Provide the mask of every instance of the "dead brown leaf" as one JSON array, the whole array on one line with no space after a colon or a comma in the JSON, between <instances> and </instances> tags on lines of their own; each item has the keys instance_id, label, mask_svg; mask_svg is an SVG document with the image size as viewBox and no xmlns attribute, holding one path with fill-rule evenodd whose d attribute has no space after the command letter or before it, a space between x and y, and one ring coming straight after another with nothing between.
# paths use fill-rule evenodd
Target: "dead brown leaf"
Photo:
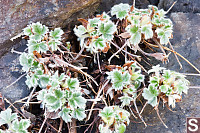
<instances>
[{"instance_id":1,"label":"dead brown leaf","mask_svg":"<svg viewBox=\"0 0 200 133\"><path fill-rule=\"evenodd\" d=\"M126 39L126 38L130 38L131 37L130 33L126 32L122 33L119 35L119 36Z\"/></svg>"}]
</instances>

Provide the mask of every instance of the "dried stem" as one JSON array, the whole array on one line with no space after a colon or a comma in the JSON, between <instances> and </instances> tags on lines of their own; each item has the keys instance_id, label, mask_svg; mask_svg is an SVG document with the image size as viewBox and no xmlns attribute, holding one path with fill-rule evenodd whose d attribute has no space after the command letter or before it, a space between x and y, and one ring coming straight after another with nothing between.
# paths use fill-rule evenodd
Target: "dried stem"
<instances>
[{"instance_id":1,"label":"dried stem","mask_svg":"<svg viewBox=\"0 0 200 133\"><path fill-rule=\"evenodd\" d=\"M146 106L148 102L146 102L143 107L139 114L141 115L143 113L144 109Z\"/></svg>"},{"instance_id":2,"label":"dried stem","mask_svg":"<svg viewBox=\"0 0 200 133\"><path fill-rule=\"evenodd\" d=\"M49 118L47 117L49 114L48 112L47 115L46 115L44 120L42 124L38 133L41 133L42 129L43 129L44 125L46 122L46 120Z\"/></svg>"},{"instance_id":3,"label":"dried stem","mask_svg":"<svg viewBox=\"0 0 200 133\"><path fill-rule=\"evenodd\" d=\"M166 128L168 128L161 118L159 114L159 111L157 106L155 109L158 116L160 120L165 127Z\"/></svg>"},{"instance_id":4,"label":"dried stem","mask_svg":"<svg viewBox=\"0 0 200 133\"><path fill-rule=\"evenodd\" d=\"M199 68L197 68L185 58L180 54L175 51L172 50L166 47L162 46L164 49L170 51L174 53L180 57L184 60L190 65L199 73L200 73L200 70L197 69ZM159 46L154 45L149 43L145 41L144 42L150 46L158 48Z\"/></svg>"},{"instance_id":5,"label":"dried stem","mask_svg":"<svg viewBox=\"0 0 200 133\"><path fill-rule=\"evenodd\" d=\"M139 112L136 104L136 100L135 98L133 102L135 107L135 108L138 114L138 115L144 124L146 128L147 126L147 125L140 114L140 112Z\"/></svg>"},{"instance_id":6,"label":"dried stem","mask_svg":"<svg viewBox=\"0 0 200 133\"><path fill-rule=\"evenodd\" d=\"M29 103L35 90L36 90L36 87L34 87L28 97L28 98L27 102L22 106L29 106Z\"/></svg>"},{"instance_id":7,"label":"dried stem","mask_svg":"<svg viewBox=\"0 0 200 133\"><path fill-rule=\"evenodd\" d=\"M127 44L127 40L122 47L116 52L108 59L109 64L110 64L111 59L115 56L121 51L122 51L122 50Z\"/></svg>"},{"instance_id":8,"label":"dried stem","mask_svg":"<svg viewBox=\"0 0 200 133\"><path fill-rule=\"evenodd\" d=\"M9 85L4 88L5 89L9 88L10 87L16 83L28 73L25 73L22 75L17 79Z\"/></svg>"},{"instance_id":9,"label":"dried stem","mask_svg":"<svg viewBox=\"0 0 200 133\"><path fill-rule=\"evenodd\" d=\"M84 51L85 47L83 46L80 51L74 59L75 60L79 59L78 58L82 53Z\"/></svg>"},{"instance_id":10,"label":"dried stem","mask_svg":"<svg viewBox=\"0 0 200 133\"><path fill-rule=\"evenodd\" d=\"M99 53L97 53L97 62L99 69L100 73L102 73L101 68L99 57Z\"/></svg>"},{"instance_id":11,"label":"dried stem","mask_svg":"<svg viewBox=\"0 0 200 133\"><path fill-rule=\"evenodd\" d=\"M131 113L136 120L137 118L133 112L130 106L129 107L129 111L130 109Z\"/></svg>"},{"instance_id":12,"label":"dried stem","mask_svg":"<svg viewBox=\"0 0 200 133\"><path fill-rule=\"evenodd\" d=\"M165 14L167 14L173 7L176 3L178 1L175 1L168 10L167 10Z\"/></svg>"},{"instance_id":13,"label":"dried stem","mask_svg":"<svg viewBox=\"0 0 200 133\"><path fill-rule=\"evenodd\" d=\"M73 118L71 123L71 127L72 127L74 128L70 128L70 129L69 133L77 133L76 126L76 119Z\"/></svg>"},{"instance_id":14,"label":"dried stem","mask_svg":"<svg viewBox=\"0 0 200 133\"><path fill-rule=\"evenodd\" d=\"M60 123L58 133L61 133L63 124L63 120L64 119L60 118Z\"/></svg>"},{"instance_id":15,"label":"dried stem","mask_svg":"<svg viewBox=\"0 0 200 133\"><path fill-rule=\"evenodd\" d=\"M179 63L180 67L180 69L182 69L182 65L179 60L176 54L174 52L175 58L176 58L178 63ZM172 50L174 51L174 49L170 42L169 43L169 44Z\"/></svg>"},{"instance_id":16,"label":"dried stem","mask_svg":"<svg viewBox=\"0 0 200 133\"><path fill-rule=\"evenodd\" d=\"M129 55L133 56L134 57L140 57L140 56L132 54L122 49L121 51L122 51L128 54ZM111 44L117 48L120 49L120 47L111 41Z\"/></svg>"},{"instance_id":17,"label":"dried stem","mask_svg":"<svg viewBox=\"0 0 200 133\"><path fill-rule=\"evenodd\" d=\"M20 114L26 119L27 119L15 106L6 98L4 96L4 100L8 103ZM8 106L8 108L9 108L9 107Z\"/></svg>"},{"instance_id":18,"label":"dried stem","mask_svg":"<svg viewBox=\"0 0 200 133\"><path fill-rule=\"evenodd\" d=\"M103 83L103 85L100 90L99 90L95 99L99 99L99 97L101 93L105 87L109 82L111 80L107 80L105 83L104 85ZM92 105L91 108L90 113L89 111L88 117L86 121L88 121L90 119L92 112L92 110L97 102L97 100L95 100Z\"/></svg>"}]
</instances>

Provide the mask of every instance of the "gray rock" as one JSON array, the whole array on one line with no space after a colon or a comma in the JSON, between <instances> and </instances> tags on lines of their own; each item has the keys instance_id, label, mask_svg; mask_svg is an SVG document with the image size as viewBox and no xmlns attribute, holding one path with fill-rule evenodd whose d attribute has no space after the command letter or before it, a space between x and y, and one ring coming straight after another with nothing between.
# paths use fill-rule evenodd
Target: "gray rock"
<instances>
[{"instance_id":1,"label":"gray rock","mask_svg":"<svg viewBox=\"0 0 200 133\"><path fill-rule=\"evenodd\" d=\"M19 54L9 52L0 58L0 91L4 97L8 99L9 101L13 103L15 101L25 97L29 95L30 91L26 85L25 82L26 78L24 77L22 78L17 82L11 86L7 88L6 87L8 86L19 78L23 73L21 69L22 69L19 62ZM15 50L23 51L24 50L26 46L24 45L26 42L27 41L23 40L16 45L14 46L16 47L20 47Z\"/></svg>"},{"instance_id":2,"label":"gray rock","mask_svg":"<svg viewBox=\"0 0 200 133\"><path fill-rule=\"evenodd\" d=\"M101 0L101 1L100 5L98 9L101 11L105 11L106 12L110 11L110 10L114 5L122 3L127 3L131 5L133 4L133 0ZM135 0L135 4L137 8L147 8L148 4L149 6L149 1L147 0Z\"/></svg>"},{"instance_id":3,"label":"gray rock","mask_svg":"<svg viewBox=\"0 0 200 133\"><path fill-rule=\"evenodd\" d=\"M166 133L186 133L186 117L199 117L200 109L200 95L199 90L190 88L188 94L183 96L182 102L176 104L175 112L170 112L165 106L164 109L160 103L160 115L161 117L168 127L169 128L165 128L160 121L152 107L148 106L143 114L144 118L149 126L144 129L144 125L132 122L130 124L127 128L127 133L134 133L138 132L151 133L155 133L159 132ZM173 33L174 38L171 42L175 50L186 58L192 63L200 70L200 37L199 39L200 31L200 26L198 22L200 21L200 14L196 13L197 14L189 13L171 13L170 17L174 23L174 35ZM174 70L183 73L199 73L194 69L187 63L183 60L179 58L183 66L182 70L178 69L180 68L173 54L171 54L169 60L171 61L166 65L162 65L171 70ZM191 85L199 86L200 78L196 76L187 76L187 78L191 83Z\"/></svg>"},{"instance_id":4,"label":"gray rock","mask_svg":"<svg viewBox=\"0 0 200 133\"><path fill-rule=\"evenodd\" d=\"M9 41L10 38L22 32L22 29L26 27L26 25L32 23L30 22L35 22L39 21L49 27L61 27L63 28L69 26L68 24L73 23L72 25L74 26L74 22L80 17L85 18L93 14L97 7L98 7L100 0L50 0L46 1L42 0L1 0L0 3L0 53L6 53L4 52L8 50L5 48L8 48L14 44Z\"/></svg>"},{"instance_id":5,"label":"gray rock","mask_svg":"<svg viewBox=\"0 0 200 133\"><path fill-rule=\"evenodd\" d=\"M200 11L199 4L200 6L200 1L198 0L160 0L159 4L159 8L164 8L162 9L168 10L172 4L176 1L177 1L177 2L172 9L171 12L186 12L184 13L188 12L199 13Z\"/></svg>"}]
</instances>

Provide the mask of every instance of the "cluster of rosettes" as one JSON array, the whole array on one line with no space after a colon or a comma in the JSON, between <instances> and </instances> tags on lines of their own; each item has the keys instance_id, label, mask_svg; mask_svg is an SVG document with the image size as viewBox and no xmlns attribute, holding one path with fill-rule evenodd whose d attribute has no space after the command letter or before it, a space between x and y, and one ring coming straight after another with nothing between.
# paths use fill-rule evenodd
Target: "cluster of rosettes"
<instances>
[{"instance_id":1,"label":"cluster of rosettes","mask_svg":"<svg viewBox=\"0 0 200 133\"><path fill-rule=\"evenodd\" d=\"M80 46L86 48L86 50L90 52L91 53L96 53L100 51L105 52L106 52L109 50L110 46L110 41L114 38L113 34L117 31L116 25L111 21L109 16L104 12L102 15L98 15L94 18L93 19L83 20L83 25L76 26L74 29L74 32L80 42Z\"/></svg>"},{"instance_id":2,"label":"cluster of rosettes","mask_svg":"<svg viewBox=\"0 0 200 133\"><path fill-rule=\"evenodd\" d=\"M31 121L28 119L24 119L18 120L19 115L18 117L17 113L12 113L12 110L9 108L4 111L1 111L0 114L0 126L6 124L8 125L8 129L6 130L1 130L0 128L0 133L28 133L27 129L29 129L27 128L31 125Z\"/></svg>"},{"instance_id":3,"label":"cluster of rosettes","mask_svg":"<svg viewBox=\"0 0 200 133\"><path fill-rule=\"evenodd\" d=\"M134 62L127 62L123 67L117 66L116 67L116 68L106 74L108 74L108 79L110 79L112 84L111 88L107 91L110 91L114 89L116 91L121 91L123 94L124 95L119 98L121 100L122 104L122 106L129 105L131 101L134 101L137 95L137 90L140 86L141 84L144 80L144 75L141 74L141 68Z\"/></svg>"},{"instance_id":4,"label":"cluster of rosettes","mask_svg":"<svg viewBox=\"0 0 200 133\"><path fill-rule=\"evenodd\" d=\"M79 81L75 78L71 78L68 76L63 76L65 75L58 76L57 72L56 74L51 77L52 80L51 81L46 84L48 84L50 88L41 90L39 93L39 96L38 94L37 99L42 101L42 105L50 112L54 112L61 111L58 113L58 117L62 117L63 120L67 123L67 122L71 122L71 119L74 118L80 120L80 121L84 119L86 116L85 112L86 100L84 97L82 97L81 89L79 85Z\"/></svg>"},{"instance_id":5,"label":"cluster of rosettes","mask_svg":"<svg viewBox=\"0 0 200 133\"><path fill-rule=\"evenodd\" d=\"M38 23L34 23L27 26L24 30L24 34L29 36L28 45L28 53L23 52L20 56L20 63L23 67L22 70L27 72L26 81L27 86L30 88L39 86L42 89L37 97L37 99L42 101L43 108L47 109L48 112L55 112L59 111L58 116L62 118L65 122L70 122L71 118L75 118L79 120L83 120L86 116L85 112L86 100L82 95L81 88L80 88L78 79L70 77L64 73L59 75L58 71L55 72L46 68L47 66L43 63L49 58L42 58L42 53L46 53L48 51L54 51L58 49L58 45L61 44L61 36L63 32L59 27L50 32L47 27Z\"/></svg>"},{"instance_id":6,"label":"cluster of rosettes","mask_svg":"<svg viewBox=\"0 0 200 133\"><path fill-rule=\"evenodd\" d=\"M27 43L29 53L33 53L33 51L41 52L45 52L49 50L54 51L58 49L58 46L56 46L61 44L61 37L64 32L63 31L61 28L55 28L54 30L50 31L49 31L48 27L37 22L38 23L33 23L29 25L25 28L24 29L24 35L25 35L29 36L28 45Z\"/></svg>"},{"instance_id":7,"label":"cluster of rosettes","mask_svg":"<svg viewBox=\"0 0 200 133\"><path fill-rule=\"evenodd\" d=\"M117 106L110 106L108 107L104 107L104 109L100 112L99 116L101 117L102 121L103 122L99 125L99 129L100 133L124 133L126 129L126 127L129 123L129 121L130 113L127 111Z\"/></svg>"},{"instance_id":8,"label":"cluster of rosettes","mask_svg":"<svg viewBox=\"0 0 200 133\"><path fill-rule=\"evenodd\" d=\"M157 39L159 39L161 44L166 44L168 43L170 38L172 38L172 33L173 25L171 20L166 18L165 17L166 12L162 9L160 10L155 6L150 5L148 8L149 9L138 9L134 7L134 8L127 4L122 4L121 2L121 4L113 6L111 10L111 16L116 15L117 18L121 20L123 19L127 19L128 25L127 23L126 32L129 34L130 38L129 46L131 47L132 45L134 46L139 44L142 39L147 39L145 40L155 37L154 33L157 33Z\"/></svg>"},{"instance_id":9,"label":"cluster of rosettes","mask_svg":"<svg viewBox=\"0 0 200 133\"><path fill-rule=\"evenodd\" d=\"M185 79L185 75L181 74L177 72L171 71L157 65L158 66L153 66L153 67L150 71L149 69L149 73L152 73L152 75L150 78L150 83L148 87L149 88L145 88L142 95L148 102L148 103L154 107L158 105L158 98L161 98L165 104L168 102L169 107L170 106L175 107L175 103L181 100L182 98L182 93L186 93L186 95L189 88L188 85L189 85L189 81Z\"/></svg>"}]
</instances>

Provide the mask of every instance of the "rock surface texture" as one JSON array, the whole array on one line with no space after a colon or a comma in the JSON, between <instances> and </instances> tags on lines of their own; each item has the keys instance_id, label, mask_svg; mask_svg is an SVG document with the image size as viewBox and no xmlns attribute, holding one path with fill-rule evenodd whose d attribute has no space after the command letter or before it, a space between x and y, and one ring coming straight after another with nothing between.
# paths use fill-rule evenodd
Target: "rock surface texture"
<instances>
[{"instance_id":1,"label":"rock surface texture","mask_svg":"<svg viewBox=\"0 0 200 133\"><path fill-rule=\"evenodd\" d=\"M168 10L172 4L176 1L177 1L177 2L172 9L171 12L186 12L199 13L200 11L199 4L200 6L200 1L198 0L160 0L159 3L158 7L161 8L166 9L164 10Z\"/></svg>"},{"instance_id":2,"label":"rock surface texture","mask_svg":"<svg viewBox=\"0 0 200 133\"><path fill-rule=\"evenodd\" d=\"M186 117L199 117L200 109L200 90L198 89L190 88L187 95L184 96L181 102L176 104L176 108L172 110L177 112L172 112L167 109L167 107L162 108L162 104L160 104L160 115L163 120L168 127L169 128L164 127L157 116L156 112L151 106L147 106L146 110L143 112L144 120L150 125L144 129L144 124L140 124L132 122L127 128L126 133L156 133L160 132L165 133L186 133ZM200 26L198 22L200 21L200 14L198 13L195 14L191 13L184 13L178 12L180 13L171 13L170 18L174 23L174 37L171 41L175 50L176 51L186 58L192 63L200 70L200 37L199 39L200 31ZM171 54L169 58L170 62L164 66L171 70L174 70L183 73L198 73L187 63L183 60L179 58L183 66L182 70L178 69L180 68L173 54ZM187 79L191 82L191 86L199 86L200 80L199 76L187 76Z\"/></svg>"},{"instance_id":3,"label":"rock surface texture","mask_svg":"<svg viewBox=\"0 0 200 133\"><path fill-rule=\"evenodd\" d=\"M79 17L85 18L93 14L97 7L98 7L100 0L44 0L0 0L0 56L5 53L6 49L7 48L11 47L13 44L8 40L12 37L22 32L22 29L27 26L26 25L31 23L34 22L40 21L41 23L53 28L56 27L63 27L61 28L67 27L68 23L73 23L75 20L76 22Z\"/></svg>"}]
</instances>

